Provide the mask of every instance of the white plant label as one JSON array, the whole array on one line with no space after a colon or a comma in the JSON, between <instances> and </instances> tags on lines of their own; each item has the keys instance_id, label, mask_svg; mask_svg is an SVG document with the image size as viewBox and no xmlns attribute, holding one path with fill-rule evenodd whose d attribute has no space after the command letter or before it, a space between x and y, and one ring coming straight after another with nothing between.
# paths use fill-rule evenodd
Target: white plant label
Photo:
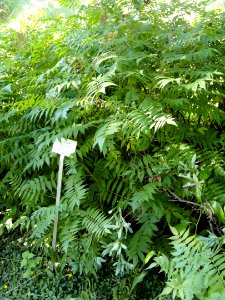
<instances>
[{"instance_id":1,"label":"white plant label","mask_svg":"<svg viewBox=\"0 0 225 300\"><path fill-rule=\"evenodd\" d=\"M69 139L63 139L63 138L59 141L57 138L53 145L52 152L62 155L67 156L69 156L75 152L77 144L77 142Z\"/></svg>"},{"instance_id":2,"label":"white plant label","mask_svg":"<svg viewBox=\"0 0 225 300\"><path fill-rule=\"evenodd\" d=\"M59 154L60 154L59 164L59 168L57 184L56 202L55 209L55 215L53 231L52 247L54 252L56 251L56 245L57 231L59 212L59 208L61 193L62 182L63 168L64 156L69 156L75 152L77 144L77 142L72 140L62 138L60 141L57 138L53 145L52 152ZM54 261L52 261L50 267L51 272L55 269L55 265Z\"/></svg>"}]
</instances>

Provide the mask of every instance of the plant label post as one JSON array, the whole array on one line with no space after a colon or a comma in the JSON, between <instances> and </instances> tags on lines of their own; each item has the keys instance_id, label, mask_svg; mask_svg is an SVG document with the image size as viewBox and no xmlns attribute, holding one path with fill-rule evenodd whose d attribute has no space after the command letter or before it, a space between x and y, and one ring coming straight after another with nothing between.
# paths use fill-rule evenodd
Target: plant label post
<instances>
[{"instance_id":1,"label":"plant label post","mask_svg":"<svg viewBox=\"0 0 225 300\"><path fill-rule=\"evenodd\" d=\"M57 229L58 223L59 206L60 202L61 193L62 181L63 167L64 157L66 156L70 157L69 156L75 152L77 144L77 142L72 140L62 138L60 141L57 138L53 145L52 152L59 154L60 154L59 167L57 185L56 201L55 210L54 226L53 231L53 235L52 244L53 252L55 252L56 248ZM52 272L54 269L54 265L52 261L50 268Z\"/></svg>"}]
</instances>

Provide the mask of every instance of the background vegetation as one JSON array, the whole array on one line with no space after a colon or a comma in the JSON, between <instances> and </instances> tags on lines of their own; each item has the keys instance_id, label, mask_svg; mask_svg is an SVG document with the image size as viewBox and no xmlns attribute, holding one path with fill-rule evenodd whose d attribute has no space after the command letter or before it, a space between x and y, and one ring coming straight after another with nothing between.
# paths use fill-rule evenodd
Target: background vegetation
<instances>
[{"instance_id":1,"label":"background vegetation","mask_svg":"<svg viewBox=\"0 0 225 300\"><path fill-rule=\"evenodd\" d=\"M43 6L39 1L32 10L32 4L15 13L9 1L2 1L4 22L1 27L0 50L0 138L0 181L1 232L3 236L18 228L26 235L26 243L32 246L32 250L24 251L22 259L25 277L29 277L33 266L46 256L56 262L60 271L68 267L75 276L99 275L99 270L111 264L117 278L132 278L127 298L133 294L138 284L151 272L163 272L166 277L166 285L161 295L170 295L183 299L223 299L225 295L224 289L225 259L223 252L225 215L224 210L224 179L225 175L224 164L225 136L223 132L225 118L224 93L224 2L210 0L188 1L144 1L112 0L81 2L80 1L51 1ZM51 151L54 140L61 138L69 138L79 142L76 154L66 159L63 181L63 193L60 205L60 220L56 255L51 252L52 229L54 218L58 157Z\"/></svg>"}]
</instances>

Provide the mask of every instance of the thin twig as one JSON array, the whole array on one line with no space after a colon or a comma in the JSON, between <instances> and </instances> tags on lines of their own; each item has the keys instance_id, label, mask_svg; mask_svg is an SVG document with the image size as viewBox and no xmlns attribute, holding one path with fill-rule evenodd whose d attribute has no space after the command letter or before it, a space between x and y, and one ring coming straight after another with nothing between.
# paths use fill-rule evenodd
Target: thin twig
<instances>
[{"instance_id":1,"label":"thin twig","mask_svg":"<svg viewBox=\"0 0 225 300\"><path fill-rule=\"evenodd\" d=\"M199 206L197 207L206 209L208 208L204 205L190 201L186 200L183 199L178 196L171 191L165 188L160 188L158 189L162 190L167 193L167 195L171 198L172 195L173 199L170 199L170 201L175 202L180 202L193 205L194 206Z\"/></svg>"},{"instance_id":2,"label":"thin twig","mask_svg":"<svg viewBox=\"0 0 225 300\"><path fill-rule=\"evenodd\" d=\"M210 228L213 233L214 231L214 227L218 232L222 237L223 233L221 229L218 225L218 221L217 220L214 216L214 211L212 207L203 194L202 196L205 202L205 205L182 199L171 191L165 188L161 187L160 187L157 189L164 191L168 196L170 198L169 201L175 202L179 202L192 205L192 206L196 206L200 208L197 210L203 209L208 215L208 217L207 217ZM172 198L174 199L171 199Z\"/></svg>"}]
</instances>

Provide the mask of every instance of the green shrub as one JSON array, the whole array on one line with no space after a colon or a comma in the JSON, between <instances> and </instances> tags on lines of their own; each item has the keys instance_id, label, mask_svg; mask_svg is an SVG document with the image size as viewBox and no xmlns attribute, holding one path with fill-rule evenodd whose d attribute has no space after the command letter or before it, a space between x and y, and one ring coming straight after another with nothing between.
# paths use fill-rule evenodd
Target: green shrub
<instances>
[{"instance_id":1,"label":"green shrub","mask_svg":"<svg viewBox=\"0 0 225 300\"><path fill-rule=\"evenodd\" d=\"M169 283L179 280L179 289L170 285L164 292L185 299L192 299L194 295L200 299L206 298L206 291L193 292L191 287L185 285L191 275L191 280L197 276L202 265L187 275L185 266L174 268L173 246L169 240L174 238L173 228L182 224L189 226L190 234L180 247L181 260L185 252L185 263L191 262L192 245L188 243L190 236L196 244L199 237L211 239L211 233L219 243L219 248L209 247L210 257L217 261L217 255L222 255L223 227L225 223L224 204L224 91L224 26L224 3L213 4L209 1L199 1L198 5L191 1L166 3L162 1L96 1L84 7L81 2L63 10L64 16L56 9L54 18L47 10L40 18L32 16L17 31L1 26L0 63L0 149L1 233L19 227L30 232L30 243L54 259L51 247L52 231L55 209L55 193L58 165L58 157L51 151L54 140L64 138L77 140L78 146L76 153L65 161L62 198L59 209L59 222L57 248L54 260L62 270L69 265L73 273L84 276L92 273L94 277L101 267L112 261L116 276L133 276L133 283L141 280L140 274L146 274L147 263L154 259L166 274ZM223 297L223 263L218 292L219 296L208 291L211 280L206 275L204 286L208 293L207 297ZM170 277L169 269L164 267L164 260L176 270L174 277ZM205 252L198 249L195 260L200 261ZM219 277L212 272L214 281ZM180 278L179 271L186 275ZM62 6L69 1L61 1Z\"/></svg>"}]
</instances>

